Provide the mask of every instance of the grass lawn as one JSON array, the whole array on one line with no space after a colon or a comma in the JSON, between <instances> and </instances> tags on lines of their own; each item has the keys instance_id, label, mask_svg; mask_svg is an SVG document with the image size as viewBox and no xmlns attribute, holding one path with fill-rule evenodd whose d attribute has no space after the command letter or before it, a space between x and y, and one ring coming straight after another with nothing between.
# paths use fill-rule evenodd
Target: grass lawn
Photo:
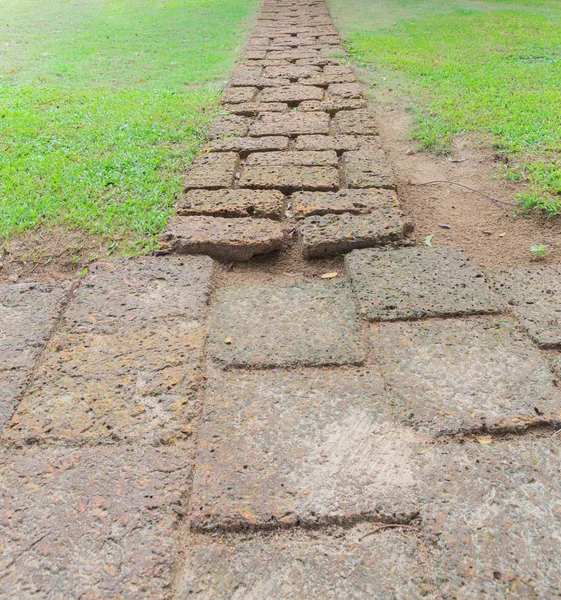
<instances>
[{"instance_id":1,"label":"grass lawn","mask_svg":"<svg viewBox=\"0 0 561 600\"><path fill-rule=\"evenodd\" d=\"M174 200L182 185L182 173L204 139L206 129L216 111L223 86L233 68L257 9L255 0L0 0L0 240L43 225L61 225L99 236L120 253L144 252L153 247L173 208Z\"/></svg>"},{"instance_id":2,"label":"grass lawn","mask_svg":"<svg viewBox=\"0 0 561 600\"><path fill-rule=\"evenodd\" d=\"M507 157L517 156L520 168L505 168L505 177L528 180L529 192L519 197L522 208L544 210L549 216L561 213L561 0L327 0L355 59L364 65L373 68L372 77L373 85L385 77L395 89L411 98L411 107L415 116L414 136L424 149L438 153L448 153L454 135L470 133L490 142Z\"/></svg>"}]
</instances>

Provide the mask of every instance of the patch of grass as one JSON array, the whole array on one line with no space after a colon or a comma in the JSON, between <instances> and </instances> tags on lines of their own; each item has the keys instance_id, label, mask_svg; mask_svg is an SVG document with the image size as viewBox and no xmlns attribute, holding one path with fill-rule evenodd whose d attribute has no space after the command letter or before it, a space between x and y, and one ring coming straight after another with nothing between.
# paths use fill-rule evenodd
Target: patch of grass
<instances>
[{"instance_id":1,"label":"patch of grass","mask_svg":"<svg viewBox=\"0 0 561 600\"><path fill-rule=\"evenodd\" d=\"M392 87L411 98L411 108L415 117L415 137L423 149L440 154L449 152L453 136L469 133L491 141L500 152L518 154L527 162L529 193L524 201L540 207L552 215L560 201L557 175L560 169L561 129L561 2L541 0L465 0L461 2L444 0L329 0L335 17L347 38L350 51L355 58L373 69L373 84L385 77L392 81Z\"/></svg>"},{"instance_id":2,"label":"patch of grass","mask_svg":"<svg viewBox=\"0 0 561 600\"><path fill-rule=\"evenodd\" d=\"M46 224L62 224L120 242L120 248L127 253L145 251L152 248L172 211L175 199L181 189L183 172L203 141L206 129L217 110L221 90L233 66L256 11L256 0L74 0L41 0L0 0L0 30L4 36L0 52L0 239Z\"/></svg>"}]
</instances>

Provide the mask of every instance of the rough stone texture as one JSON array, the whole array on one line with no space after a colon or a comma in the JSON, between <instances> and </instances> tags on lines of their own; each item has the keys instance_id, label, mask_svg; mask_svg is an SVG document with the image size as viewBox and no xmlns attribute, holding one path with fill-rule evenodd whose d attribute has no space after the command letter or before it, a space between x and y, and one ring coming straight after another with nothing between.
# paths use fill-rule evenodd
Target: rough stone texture
<instances>
[{"instance_id":1,"label":"rough stone texture","mask_svg":"<svg viewBox=\"0 0 561 600\"><path fill-rule=\"evenodd\" d=\"M228 218L201 216L194 217L179 217L171 220L162 238L165 246L175 252L182 254L206 254L220 260L229 261L246 261L256 254L264 254L277 250L282 247L284 237L281 225L266 219L242 218Z\"/></svg>"},{"instance_id":2,"label":"rough stone texture","mask_svg":"<svg viewBox=\"0 0 561 600\"><path fill-rule=\"evenodd\" d=\"M198 215L205 215L223 217L258 217L279 220L283 217L284 195L276 190L267 191L263 190L231 189L222 190L192 190L185 195L177 209L177 214L185 216Z\"/></svg>"},{"instance_id":3,"label":"rough stone texture","mask_svg":"<svg viewBox=\"0 0 561 600\"><path fill-rule=\"evenodd\" d=\"M226 600L232 598L232 590L241 590L241 597L272 600L307 600L311 598L361 600L409 600L426 598L429 588L417 541L395 532L382 532L372 536L372 524L361 524L350 531L342 538L321 535L315 532L285 534L230 540L225 543L210 540L205 536L194 536L189 541L190 548L182 575L178 597L182 600L196 596Z\"/></svg>"},{"instance_id":4,"label":"rough stone texture","mask_svg":"<svg viewBox=\"0 0 561 600\"><path fill-rule=\"evenodd\" d=\"M237 152L243 155L251 152L270 151L280 151L288 149L289 138L280 136L267 136L258 138L252 137L239 137L227 138L220 140L211 141L206 148L211 151L218 152Z\"/></svg>"},{"instance_id":5,"label":"rough stone texture","mask_svg":"<svg viewBox=\"0 0 561 600\"><path fill-rule=\"evenodd\" d=\"M264 114L251 126L250 133L253 136L263 136L280 135L293 136L305 134L329 134L329 115L322 113L304 113L292 112L285 114Z\"/></svg>"},{"instance_id":6,"label":"rough stone texture","mask_svg":"<svg viewBox=\"0 0 561 600\"><path fill-rule=\"evenodd\" d=\"M373 327L371 339L376 357L381 365L396 417L406 423L432 434L442 434L501 428L521 429L532 424L547 422L561 423L561 395L554 384L553 375L534 346L518 331L513 320L502 318L470 320L453 320L386 324Z\"/></svg>"},{"instance_id":7,"label":"rough stone texture","mask_svg":"<svg viewBox=\"0 0 561 600\"><path fill-rule=\"evenodd\" d=\"M355 98L356 99L364 97L364 89L362 85L358 83L344 83L342 84L334 84L330 85L327 92L329 97L338 97L342 98L349 99Z\"/></svg>"},{"instance_id":8,"label":"rough stone texture","mask_svg":"<svg viewBox=\"0 0 561 600\"><path fill-rule=\"evenodd\" d=\"M329 73L325 70L321 73L319 73L301 81L302 84L307 85L311 85L323 87L328 87L333 84L352 83L358 82L355 74L353 73ZM329 53L334 53L334 49L330 48L326 50Z\"/></svg>"},{"instance_id":9,"label":"rough stone texture","mask_svg":"<svg viewBox=\"0 0 561 600\"><path fill-rule=\"evenodd\" d=\"M267 52L267 58L273 60L285 60L292 61L298 59L305 59L314 58L318 57L318 53L316 50L306 49L285 49L287 50L271 51Z\"/></svg>"},{"instance_id":10,"label":"rough stone texture","mask_svg":"<svg viewBox=\"0 0 561 600\"><path fill-rule=\"evenodd\" d=\"M260 102L279 102L296 103L308 100L322 100L324 95L323 89L310 86L296 84L292 84L284 87L272 88L265 88L260 94L259 98Z\"/></svg>"},{"instance_id":11,"label":"rough stone texture","mask_svg":"<svg viewBox=\"0 0 561 600\"><path fill-rule=\"evenodd\" d=\"M421 492L423 497L421 515L435 546L434 563L437 589L441 598L499 599L506 598L547 599L561 596L561 556L558 551L561 534L561 469L559 441L542 439L514 441L481 446L476 444L438 446L421 455Z\"/></svg>"},{"instance_id":12,"label":"rough stone texture","mask_svg":"<svg viewBox=\"0 0 561 600\"><path fill-rule=\"evenodd\" d=\"M395 189L395 181L388 165L385 153L382 149L373 150L371 149L363 149L355 151L350 151L343 154L343 166L347 188L384 188Z\"/></svg>"},{"instance_id":13,"label":"rough stone texture","mask_svg":"<svg viewBox=\"0 0 561 600\"><path fill-rule=\"evenodd\" d=\"M339 153L352 150L357 150L366 146L371 149L377 149L382 148L378 136L373 137L350 135L338 135L334 136L318 135L304 135L297 138L295 146L295 150L333 150Z\"/></svg>"},{"instance_id":14,"label":"rough stone texture","mask_svg":"<svg viewBox=\"0 0 561 600\"><path fill-rule=\"evenodd\" d=\"M295 218L300 219L314 215L349 213L354 214L365 214L391 206L398 207L398 203L395 191L374 189L372 190L341 190L337 192L297 192L291 195L292 206Z\"/></svg>"},{"instance_id":15,"label":"rough stone texture","mask_svg":"<svg viewBox=\"0 0 561 600\"><path fill-rule=\"evenodd\" d=\"M338 166L338 159L335 151L288 151L286 152L275 152L255 154L249 157L246 164L248 166Z\"/></svg>"},{"instance_id":16,"label":"rough stone texture","mask_svg":"<svg viewBox=\"0 0 561 600\"><path fill-rule=\"evenodd\" d=\"M289 110L288 104L277 102L250 102L252 103L230 104L225 104L224 108L230 112L237 115L256 116L263 112L268 112L283 113Z\"/></svg>"},{"instance_id":17,"label":"rough stone texture","mask_svg":"<svg viewBox=\"0 0 561 600\"><path fill-rule=\"evenodd\" d=\"M377 131L374 116L369 110L359 110L357 111L348 111L342 112L336 115L333 120L334 131L338 134L377 135Z\"/></svg>"},{"instance_id":18,"label":"rough stone texture","mask_svg":"<svg viewBox=\"0 0 561 600\"><path fill-rule=\"evenodd\" d=\"M9 420L26 386L29 375L46 344L57 322L64 302L69 292L69 287L64 285L34 284L25 283L13 285L0 285L0 429Z\"/></svg>"},{"instance_id":19,"label":"rough stone texture","mask_svg":"<svg viewBox=\"0 0 561 600\"><path fill-rule=\"evenodd\" d=\"M259 166L247 165L244 170L240 179L240 187L259 189L279 189L289 192L299 189L306 190L330 190L337 189L339 185L339 170L335 167L309 166Z\"/></svg>"},{"instance_id":20,"label":"rough stone texture","mask_svg":"<svg viewBox=\"0 0 561 600\"><path fill-rule=\"evenodd\" d=\"M323 101L307 101L303 102L298 106L298 110L304 112L311 112L322 111L330 114L334 114L340 111L360 109L366 107L366 100L362 99L350 99L328 98Z\"/></svg>"},{"instance_id":21,"label":"rough stone texture","mask_svg":"<svg viewBox=\"0 0 561 600\"><path fill-rule=\"evenodd\" d=\"M251 78L250 77L237 80L231 80L231 85L235 87L236 86L241 86L243 87L248 86L255 87L260 89L268 87L276 87L285 86L290 84L290 80L286 79L271 78L259 77L255 77Z\"/></svg>"},{"instance_id":22,"label":"rough stone texture","mask_svg":"<svg viewBox=\"0 0 561 600\"><path fill-rule=\"evenodd\" d=\"M322 282L287 285L258 285L224 289L217 294L209 342L209 355L224 367L350 364L361 363L365 357L351 292L347 284Z\"/></svg>"},{"instance_id":23,"label":"rough stone texture","mask_svg":"<svg viewBox=\"0 0 561 600\"><path fill-rule=\"evenodd\" d=\"M223 103L242 103L251 102L254 98L257 93L257 89L252 87L238 87L236 88L229 88L224 94L222 100Z\"/></svg>"},{"instance_id":24,"label":"rough stone texture","mask_svg":"<svg viewBox=\"0 0 561 600\"><path fill-rule=\"evenodd\" d=\"M293 80L298 79L306 78L311 76L315 73L319 71L319 67L309 66L298 66L290 64L286 66L275 66L267 67L264 72L266 77L277 78L284 78Z\"/></svg>"},{"instance_id":25,"label":"rough stone texture","mask_svg":"<svg viewBox=\"0 0 561 600\"><path fill-rule=\"evenodd\" d=\"M383 245L401 240L411 231L411 225L407 216L393 203L381 204L379 208L368 214L356 215L347 213L339 214L328 214L321 216L310 216L300 221L298 226L301 234L303 257L308 258L314 258L330 256L345 253L358 248L364 248Z\"/></svg>"},{"instance_id":26,"label":"rough stone texture","mask_svg":"<svg viewBox=\"0 0 561 600\"><path fill-rule=\"evenodd\" d=\"M510 309L518 316L531 337L542 348L561 348L561 268L557 266L550 267L519 267L511 271L495 271L489 270L489 275L495 283L495 288L508 304Z\"/></svg>"},{"instance_id":27,"label":"rough stone texture","mask_svg":"<svg viewBox=\"0 0 561 600\"><path fill-rule=\"evenodd\" d=\"M0 561L0 596L19 600L31 598L95 598L152 599L169 597L176 544L176 524L191 467L180 448L170 450L141 448L44 449L34 447L12 452L5 451L0 461L0 525L3 555Z\"/></svg>"},{"instance_id":28,"label":"rough stone texture","mask_svg":"<svg viewBox=\"0 0 561 600\"><path fill-rule=\"evenodd\" d=\"M211 153L202 155L196 158L193 164L187 173L185 184L185 189L216 189L226 187L232 187L235 179L236 170L239 162L239 158L237 154L232 152L222 152L220 153Z\"/></svg>"},{"instance_id":29,"label":"rough stone texture","mask_svg":"<svg viewBox=\"0 0 561 600\"><path fill-rule=\"evenodd\" d=\"M212 375L206 397L192 497L191 526L196 529L270 527L320 523L351 523L358 518L396 522L408 521L417 511L415 483L411 473L412 444L411 434L385 419L382 414L387 405L382 379L375 372L324 371L267 371L233 372Z\"/></svg>"},{"instance_id":30,"label":"rough stone texture","mask_svg":"<svg viewBox=\"0 0 561 600\"><path fill-rule=\"evenodd\" d=\"M251 123L251 119L241 116L233 115L217 116L212 123L207 136L210 139L217 139L232 136L243 136L247 135Z\"/></svg>"},{"instance_id":31,"label":"rough stone texture","mask_svg":"<svg viewBox=\"0 0 561 600\"><path fill-rule=\"evenodd\" d=\"M346 265L354 291L358 299L361 315L371 321L384 320L410 319L496 313L501 311L502 304L498 296L493 293L481 270L471 262L462 251L445 247L437 249L415 247L389 251L365 250L353 252L346 257Z\"/></svg>"},{"instance_id":32,"label":"rough stone texture","mask_svg":"<svg viewBox=\"0 0 561 600\"><path fill-rule=\"evenodd\" d=\"M550 354L548 357L549 362L558 378L561 379L561 354L557 353L553 353L555 354Z\"/></svg>"}]
</instances>

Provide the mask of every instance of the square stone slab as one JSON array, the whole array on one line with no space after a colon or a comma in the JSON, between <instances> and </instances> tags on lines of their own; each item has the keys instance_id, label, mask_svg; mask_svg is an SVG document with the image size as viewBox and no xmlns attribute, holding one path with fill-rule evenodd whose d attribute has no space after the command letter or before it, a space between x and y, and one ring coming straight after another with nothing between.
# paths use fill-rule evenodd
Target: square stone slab
<instances>
[{"instance_id":1,"label":"square stone slab","mask_svg":"<svg viewBox=\"0 0 561 600\"><path fill-rule=\"evenodd\" d=\"M389 167L385 153L382 149L361 149L356 151L351 151L344 153L342 162L345 179L348 188L382 188L395 189L396 183Z\"/></svg>"},{"instance_id":2,"label":"square stone slab","mask_svg":"<svg viewBox=\"0 0 561 600\"><path fill-rule=\"evenodd\" d=\"M505 300L508 304L510 309L517 315L533 340L542 348L561 348L561 268L554 266L549 267L519 267L509 271L488 270L489 276L495 283L495 289Z\"/></svg>"},{"instance_id":3,"label":"square stone slab","mask_svg":"<svg viewBox=\"0 0 561 600\"><path fill-rule=\"evenodd\" d=\"M251 102L256 95L258 90L252 87L238 87L234 88L229 88L224 94L222 99L222 103L242 103Z\"/></svg>"},{"instance_id":4,"label":"square stone slab","mask_svg":"<svg viewBox=\"0 0 561 600\"><path fill-rule=\"evenodd\" d=\"M240 187L256 189L280 189L287 193L298 189L307 190L333 190L339 188L339 171L337 167L314 166L260 166L246 165L240 179Z\"/></svg>"},{"instance_id":5,"label":"square stone slab","mask_svg":"<svg viewBox=\"0 0 561 600\"><path fill-rule=\"evenodd\" d=\"M210 127L207 135L208 139L218 139L233 136L239 136L239 137L247 135L252 120L244 116L230 115L226 116L219 116L215 118Z\"/></svg>"},{"instance_id":6,"label":"square stone slab","mask_svg":"<svg viewBox=\"0 0 561 600\"><path fill-rule=\"evenodd\" d=\"M178 598L185 600L199 595L218 600L232 599L232 590L249 590L268 600L307 600L314 598L337 600L345 599L362 600L410 600L426 598L430 587L427 581L422 549L416 539L393 531L382 531L372 535L373 526L369 524L362 524L344 532L323 534L315 531L227 539L209 539L205 536L192 536L188 541L187 560L180 579Z\"/></svg>"},{"instance_id":7,"label":"square stone slab","mask_svg":"<svg viewBox=\"0 0 561 600\"><path fill-rule=\"evenodd\" d=\"M294 137L295 136L305 134L328 134L330 118L328 114L319 112L307 113L290 112L286 114L263 113L259 119L255 121L250 130L250 135L259 137L277 135Z\"/></svg>"},{"instance_id":8,"label":"square stone slab","mask_svg":"<svg viewBox=\"0 0 561 600\"><path fill-rule=\"evenodd\" d=\"M219 152L206 154L197 157L187 173L185 183L185 190L196 189L213 189L233 187L236 172L239 162L239 158L237 154L232 152Z\"/></svg>"},{"instance_id":9,"label":"square stone slab","mask_svg":"<svg viewBox=\"0 0 561 600\"><path fill-rule=\"evenodd\" d=\"M558 440L539 439L515 440L508 442L497 442L490 444L440 445L421 455L421 518L434 544L433 562L436 573L436 587L441 598L500 599L506 598L545 599L561 597L561 556L558 550L561 536L561 454Z\"/></svg>"},{"instance_id":10,"label":"square stone slab","mask_svg":"<svg viewBox=\"0 0 561 600\"><path fill-rule=\"evenodd\" d=\"M46 449L35 446L12 452L4 451L0 461L0 475L2 482L0 509L0 536L2 547L0 594L2 598L85 598L168 599L173 576L172 568L177 550L177 522L191 469L190 462L180 448L164 449L103 447L74 449Z\"/></svg>"},{"instance_id":11,"label":"square stone slab","mask_svg":"<svg viewBox=\"0 0 561 600\"><path fill-rule=\"evenodd\" d=\"M217 294L212 320L208 351L210 356L224 367L261 367L301 365L358 364L364 360L365 352L362 342L350 287L344 283L317 282L288 285L256 285L221 289Z\"/></svg>"},{"instance_id":12,"label":"square stone slab","mask_svg":"<svg viewBox=\"0 0 561 600\"><path fill-rule=\"evenodd\" d=\"M333 124L336 134L342 134L367 135L377 135L377 129L374 116L372 112L368 110L359 110L355 111L348 111L342 112L336 115L333 120Z\"/></svg>"},{"instance_id":13,"label":"square stone slab","mask_svg":"<svg viewBox=\"0 0 561 600\"><path fill-rule=\"evenodd\" d=\"M372 328L371 340L375 355L382 368L396 417L405 423L435 435L448 434L481 430L522 429L537 423L561 423L561 394L554 384L553 375L538 351L519 331L512 319L500 318L461 320L443 320L411 323L407 322L378 325Z\"/></svg>"},{"instance_id":14,"label":"square stone slab","mask_svg":"<svg viewBox=\"0 0 561 600\"><path fill-rule=\"evenodd\" d=\"M273 190L223 189L221 190L193 190L187 193L183 198L177 209L177 214L184 216L201 215L224 217L256 217L280 220L283 214L284 196L281 192Z\"/></svg>"},{"instance_id":15,"label":"square stone slab","mask_svg":"<svg viewBox=\"0 0 561 600\"><path fill-rule=\"evenodd\" d=\"M222 529L269 528L302 524L351 523L358 518L396 522L409 520L417 511L415 483L410 469L412 457L411 433L383 418L387 403L382 380L376 373L367 371L233 371L225 373L212 373L207 390L192 497L191 526L202 530Z\"/></svg>"},{"instance_id":16,"label":"square stone slab","mask_svg":"<svg viewBox=\"0 0 561 600\"><path fill-rule=\"evenodd\" d=\"M462 251L445 247L437 249L413 247L387 251L371 249L352 252L345 259L348 274L359 303L360 315L371 321L423 318L496 313L501 311L502 302L492 291L481 270L467 259Z\"/></svg>"},{"instance_id":17,"label":"square stone slab","mask_svg":"<svg viewBox=\"0 0 561 600\"><path fill-rule=\"evenodd\" d=\"M302 252L305 258L316 258L333 256L351 251L358 248L364 248L383 245L401 240L413 228L407 216L392 203L383 205L370 213L362 215L355 215L347 213L307 217L299 222L298 226L301 234Z\"/></svg>"},{"instance_id":18,"label":"square stone slab","mask_svg":"<svg viewBox=\"0 0 561 600\"><path fill-rule=\"evenodd\" d=\"M191 217L176 217L171 219L162 237L163 247L180 254L205 254L224 261L246 261L258 254L265 254L281 249L284 241L283 229L281 224L268 219L256 218L229 218L205 216L193 216Z\"/></svg>"}]
</instances>

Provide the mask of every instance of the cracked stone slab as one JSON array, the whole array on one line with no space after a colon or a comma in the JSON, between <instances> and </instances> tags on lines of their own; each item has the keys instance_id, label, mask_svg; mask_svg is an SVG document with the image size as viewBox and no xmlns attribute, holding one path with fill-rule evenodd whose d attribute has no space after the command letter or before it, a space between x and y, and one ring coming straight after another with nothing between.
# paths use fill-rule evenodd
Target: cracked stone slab
<instances>
[{"instance_id":1,"label":"cracked stone slab","mask_svg":"<svg viewBox=\"0 0 561 600\"><path fill-rule=\"evenodd\" d=\"M186 175L185 184L185 190L196 189L207 189L230 188L234 185L236 170L239 163L239 158L237 154L233 152L222 152L218 153L211 153L202 155L196 158Z\"/></svg>"},{"instance_id":2,"label":"cracked stone slab","mask_svg":"<svg viewBox=\"0 0 561 600\"><path fill-rule=\"evenodd\" d=\"M4 451L0 460L1 495L0 518L3 557L0 566L0 595L4 598L84 598L167 599L173 576L172 570L174 558L178 550L176 538L177 518L182 512L182 500L192 466L180 449L120 448L103 448L61 449L32 447L16 451Z\"/></svg>"},{"instance_id":3,"label":"cracked stone slab","mask_svg":"<svg viewBox=\"0 0 561 600\"><path fill-rule=\"evenodd\" d=\"M302 524L352 523L359 518L400 523L409 520L417 511L415 481L412 475L412 434L382 417L387 404L382 380L376 372L327 370L302 372L275 370L241 372L235 370L212 375L207 392L192 497L191 526L198 530L261 528Z\"/></svg>"},{"instance_id":4,"label":"cracked stone slab","mask_svg":"<svg viewBox=\"0 0 561 600\"><path fill-rule=\"evenodd\" d=\"M338 167L338 159L335 151L288 151L286 152L275 152L255 154L250 156L246 162L246 166L329 166Z\"/></svg>"},{"instance_id":5,"label":"cracked stone slab","mask_svg":"<svg viewBox=\"0 0 561 600\"><path fill-rule=\"evenodd\" d=\"M83 279L63 317L63 324L67 330L76 333L98 332L109 333L119 330L139 329L148 326L157 327L157 323L169 318L184 317L201 323L206 317L213 263L209 257L170 257L135 257L131 259L122 259L101 261L90 266L87 277Z\"/></svg>"},{"instance_id":6,"label":"cracked stone slab","mask_svg":"<svg viewBox=\"0 0 561 600\"><path fill-rule=\"evenodd\" d=\"M221 190L192 190L185 195L177 209L177 214L182 216L201 215L224 217L257 217L278 220L282 218L284 203L284 195L276 190L223 189Z\"/></svg>"},{"instance_id":7,"label":"cracked stone slab","mask_svg":"<svg viewBox=\"0 0 561 600\"><path fill-rule=\"evenodd\" d=\"M310 216L300 220L298 226L301 236L302 253L305 258L314 258L327 257L345 253L360 248L365 248L384 245L402 240L412 229L409 217L392 202L380 204L378 208L367 214L361 214L357 215L348 213Z\"/></svg>"},{"instance_id":8,"label":"cracked stone slab","mask_svg":"<svg viewBox=\"0 0 561 600\"><path fill-rule=\"evenodd\" d=\"M394 178L389 167L385 153L383 149L366 149L365 148L355 151L350 151L343 154L343 159L342 163L347 187L352 189L369 188L382 188L395 189L396 186Z\"/></svg>"},{"instance_id":9,"label":"cracked stone slab","mask_svg":"<svg viewBox=\"0 0 561 600\"><path fill-rule=\"evenodd\" d=\"M394 532L382 532L372 536L372 524L359 524L340 537L314 532L294 532L240 539L215 540L206 536L194 536L189 539L187 559L181 575L178 598L185 599L200 595L219 600L232 599L232 590L253 591L261 598L272 600L307 600L311 598L367 600L415 600L427 597L430 587L426 579L422 548L416 539Z\"/></svg>"},{"instance_id":10,"label":"cracked stone slab","mask_svg":"<svg viewBox=\"0 0 561 600\"><path fill-rule=\"evenodd\" d=\"M335 133L340 134L363 135L377 135L377 130L374 116L370 110L358 110L356 111L345 111L338 114L334 117L333 122Z\"/></svg>"},{"instance_id":11,"label":"cracked stone slab","mask_svg":"<svg viewBox=\"0 0 561 600\"><path fill-rule=\"evenodd\" d=\"M533 340L542 348L561 348L561 269L555 266L547 267L532 267L522 266L509 271L488 270L489 277L495 282L495 288L508 304L510 309L520 318L522 324Z\"/></svg>"},{"instance_id":12,"label":"cracked stone slab","mask_svg":"<svg viewBox=\"0 0 561 600\"><path fill-rule=\"evenodd\" d=\"M287 192L299 189L306 190L333 190L339 188L339 171L337 167L313 166L266 166L246 165L240 179L240 187L244 188L265 189L280 189Z\"/></svg>"},{"instance_id":13,"label":"cracked stone slab","mask_svg":"<svg viewBox=\"0 0 561 600\"><path fill-rule=\"evenodd\" d=\"M279 102L296 103L308 100L322 100L324 95L323 89L310 86L296 84L292 84L287 86L275 88L265 88L260 94L259 101L263 103L270 102Z\"/></svg>"},{"instance_id":14,"label":"cracked stone slab","mask_svg":"<svg viewBox=\"0 0 561 600\"><path fill-rule=\"evenodd\" d=\"M345 213L358 214L367 214L385 207L399 207L395 191L378 189L370 190L342 190L335 192L295 192L291 197L292 206L295 218L300 219L314 215L337 214Z\"/></svg>"},{"instance_id":15,"label":"cracked stone slab","mask_svg":"<svg viewBox=\"0 0 561 600\"><path fill-rule=\"evenodd\" d=\"M222 103L244 103L251 102L254 98L257 93L258 89L251 87L238 87L236 88L229 88L224 94L222 99Z\"/></svg>"},{"instance_id":16,"label":"cracked stone slab","mask_svg":"<svg viewBox=\"0 0 561 600\"><path fill-rule=\"evenodd\" d=\"M437 249L413 247L389 251L373 250L361 250L352 253L345 258L347 270L360 307L360 314L370 321L425 318L499 313L503 307L500 298L492 291L483 274L482 270L472 263L462 251L445 247Z\"/></svg>"},{"instance_id":17,"label":"cracked stone slab","mask_svg":"<svg viewBox=\"0 0 561 600\"><path fill-rule=\"evenodd\" d=\"M231 136L237 136L242 137L248 134L249 128L252 121L250 118L244 116L232 115L216 116L210 127L207 137L210 139L218 139Z\"/></svg>"},{"instance_id":18,"label":"cracked stone slab","mask_svg":"<svg viewBox=\"0 0 561 600\"><path fill-rule=\"evenodd\" d=\"M365 359L365 351L362 342L350 287L345 283L318 282L289 285L257 285L224 289L217 294L209 341L209 355L223 367L262 367L304 365L359 364Z\"/></svg>"},{"instance_id":19,"label":"cracked stone slab","mask_svg":"<svg viewBox=\"0 0 561 600\"><path fill-rule=\"evenodd\" d=\"M253 152L264 152L288 150L289 138L280 136L266 136L257 138L253 137L240 137L226 138L219 140L212 141L207 145L206 149L215 152L236 152L243 155Z\"/></svg>"},{"instance_id":20,"label":"cracked stone slab","mask_svg":"<svg viewBox=\"0 0 561 600\"><path fill-rule=\"evenodd\" d=\"M178 254L206 254L219 260L230 261L246 261L256 254L264 254L278 250L282 247L284 239L282 225L269 219L255 218L229 218L201 216L177 217L170 220L166 230L162 237L163 246Z\"/></svg>"},{"instance_id":21,"label":"cracked stone slab","mask_svg":"<svg viewBox=\"0 0 561 600\"><path fill-rule=\"evenodd\" d=\"M547 439L515 440L490 444L441 445L422 455L420 469L421 517L434 545L433 558L437 588L442 598L553 598L561 596L561 559L558 550L561 533L561 464L559 442Z\"/></svg>"},{"instance_id":22,"label":"cracked stone slab","mask_svg":"<svg viewBox=\"0 0 561 600\"><path fill-rule=\"evenodd\" d=\"M257 116L263 112L268 112L283 113L289 110L288 104L279 102L248 102L250 103L230 104L224 104L224 109L234 114L249 116Z\"/></svg>"},{"instance_id":23,"label":"cracked stone slab","mask_svg":"<svg viewBox=\"0 0 561 600\"><path fill-rule=\"evenodd\" d=\"M521 429L533 424L561 422L561 394L555 386L553 375L536 348L520 333L512 320L504 317L489 319L386 323L374 326L371 332L371 341L376 357L382 369L396 417L404 423L436 435L482 430Z\"/></svg>"},{"instance_id":24,"label":"cracked stone slab","mask_svg":"<svg viewBox=\"0 0 561 600\"><path fill-rule=\"evenodd\" d=\"M279 135L292 137L304 134L328 134L330 118L328 114L319 112L309 113L304 113L293 112L285 114L262 114L259 119L254 122L250 130L250 136L264 136Z\"/></svg>"},{"instance_id":25,"label":"cracked stone slab","mask_svg":"<svg viewBox=\"0 0 561 600\"><path fill-rule=\"evenodd\" d=\"M59 332L51 341L37 371L7 428L6 435L11 440L24 440L86 442L136 441L143 443L168 443L191 435L191 422L197 411L196 387L205 338L205 332L200 323L178 319L173 321L159 322L157 328L119 331L112 334Z\"/></svg>"},{"instance_id":26,"label":"cracked stone slab","mask_svg":"<svg viewBox=\"0 0 561 600\"><path fill-rule=\"evenodd\" d=\"M333 150L339 153L354 150L358 150L365 147L372 149L381 149L381 144L379 139L376 135L371 137L352 135L337 135L333 136L321 135L302 135L297 138L295 146L295 150L313 150L317 151L324 150Z\"/></svg>"}]
</instances>

